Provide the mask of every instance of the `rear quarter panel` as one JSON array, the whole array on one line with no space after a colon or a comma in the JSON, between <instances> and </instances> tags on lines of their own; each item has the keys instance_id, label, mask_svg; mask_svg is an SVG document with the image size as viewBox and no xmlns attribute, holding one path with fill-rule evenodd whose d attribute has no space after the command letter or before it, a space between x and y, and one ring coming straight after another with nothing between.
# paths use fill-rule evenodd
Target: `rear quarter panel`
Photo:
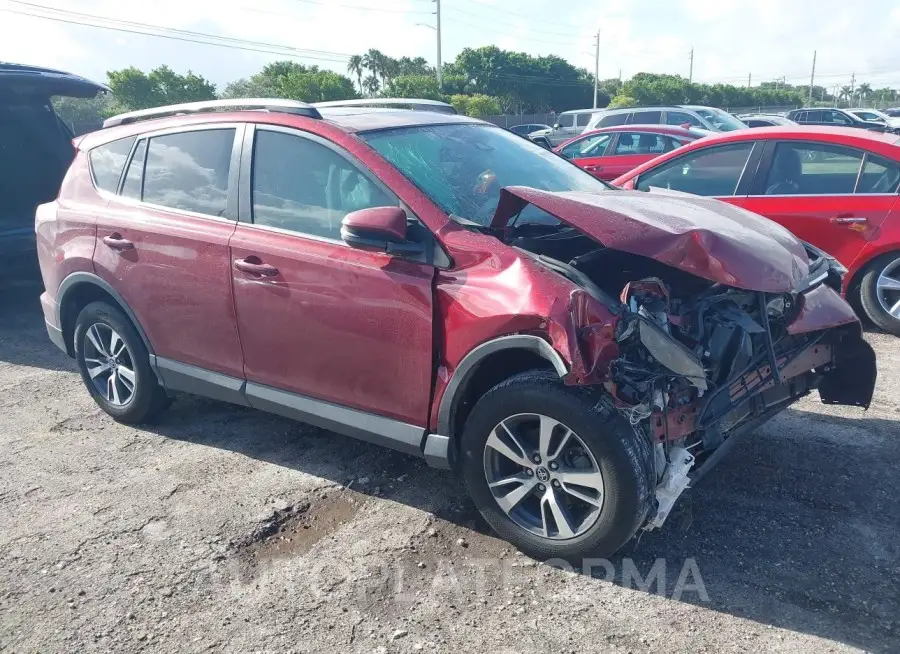
<instances>
[{"instance_id":1,"label":"rear quarter panel","mask_svg":"<svg viewBox=\"0 0 900 654\"><path fill-rule=\"evenodd\" d=\"M93 186L85 152L78 152L63 181L58 200L38 207L35 218L35 225L38 259L46 291L50 297L55 299L60 283L71 273L81 271L93 272L92 258L96 242L96 210L105 208L108 202L97 193Z\"/></svg>"}]
</instances>

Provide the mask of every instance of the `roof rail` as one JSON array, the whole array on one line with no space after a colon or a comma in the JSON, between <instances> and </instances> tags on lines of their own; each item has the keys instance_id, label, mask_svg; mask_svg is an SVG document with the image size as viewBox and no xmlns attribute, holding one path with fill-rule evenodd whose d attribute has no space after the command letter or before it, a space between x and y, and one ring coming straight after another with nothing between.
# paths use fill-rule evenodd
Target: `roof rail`
<instances>
[{"instance_id":1,"label":"roof rail","mask_svg":"<svg viewBox=\"0 0 900 654\"><path fill-rule=\"evenodd\" d=\"M350 107L393 108L426 111L449 114L458 114L457 110L450 104L436 100L408 98L373 98L369 99L342 100L313 103L313 107L321 108Z\"/></svg>"},{"instance_id":2,"label":"roof rail","mask_svg":"<svg viewBox=\"0 0 900 654\"><path fill-rule=\"evenodd\" d=\"M321 118L319 111L310 104L293 100L281 99L251 98L241 98L239 99L223 99L170 105L124 113L109 118L102 123L104 128L159 118L184 114L231 111L262 111L286 113L313 118Z\"/></svg>"}]
</instances>

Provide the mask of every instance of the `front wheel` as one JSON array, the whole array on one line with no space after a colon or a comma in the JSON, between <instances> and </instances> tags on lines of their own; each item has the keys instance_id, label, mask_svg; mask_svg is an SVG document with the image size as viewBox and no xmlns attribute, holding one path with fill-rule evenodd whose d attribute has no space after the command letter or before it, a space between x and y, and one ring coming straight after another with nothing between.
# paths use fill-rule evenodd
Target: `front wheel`
<instances>
[{"instance_id":1,"label":"front wheel","mask_svg":"<svg viewBox=\"0 0 900 654\"><path fill-rule=\"evenodd\" d=\"M645 521L652 503L652 451L648 439L638 435L605 398L589 388L563 385L556 374L538 371L517 375L491 389L478 401L467 421L463 435L461 458L466 486L480 512L498 534L529 555L542 560L560 558L579 566L586 556L609 556L625 544Z\"/></svg>"},{"instance_id":2,"label":"front wheel","mask_svg":"<svg viewBox=\"0 0 900 654\"><path fill-rule=\"evenodd\" d=\"M867 316L874 324L885 331L895 335L900 335L900 252L893 252L874 259L866 268L861 279L859 290L860 305Z\"/></svg>"}]
</instances>

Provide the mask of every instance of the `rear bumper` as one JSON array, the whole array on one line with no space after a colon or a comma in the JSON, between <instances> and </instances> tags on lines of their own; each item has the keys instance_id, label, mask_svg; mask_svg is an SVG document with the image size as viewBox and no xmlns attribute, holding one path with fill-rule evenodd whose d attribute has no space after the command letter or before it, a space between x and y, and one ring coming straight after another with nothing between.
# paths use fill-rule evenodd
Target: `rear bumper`
<instances>
[{"instance_id":1,"label":"rear bumper","mask_svg":"<svg viewBox=\"0 0 900 654\"><path fill-rule=\"evenodd\" d=\"M68 355L72 356L66 345L61 325L58 324L58 314L56 302L51 298L47 292L43 292L40 297L40 301L44 315L46 331L51 342Z\"/></svg>"}]
</instances>

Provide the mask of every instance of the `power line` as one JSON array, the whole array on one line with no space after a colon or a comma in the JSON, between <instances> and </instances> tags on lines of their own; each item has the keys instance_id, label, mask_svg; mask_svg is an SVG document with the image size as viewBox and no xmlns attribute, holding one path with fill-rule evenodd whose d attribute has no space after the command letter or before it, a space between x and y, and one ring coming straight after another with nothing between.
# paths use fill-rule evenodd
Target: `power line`
<instances>
[{"instance_id":1,"label":"power line","mask_svg":"<svg viewBox=\"0 0 900 654\"><path fill-rule=\"evenodd\" d=\"M0 7L0 11L50 21L166 39L248 51L275 54L296 58L341 63L346 63L350 55L325 51L303 50L290 46L222 37L215 35L143 24L136 24L134 28L97 24L81 19L59 17ZM97 16L94 20L117 22L117 20ZM168 33L162 33L153 30L164 30Z\"/></svg>"},{"instance_id":2,"label":"power line","mask_svg":"<svg viewBox=\"0 0 900 654\"><path fill-rule=\"evenodd\" d=\"M538 22L542 25L551 25L569 28L581 34L581 26L573 24L547 20L544 16L531 18L535 21ZM476 5L484 9L487 9L501 13L508 16L510 13L508 9L503 9L475 0L462 0L472 5ZM516 10L518 13L518 6Z\"/></svg>"},{"instance_id":3,"label":"power line","mask_svg":"<svg viewBox=\"0 0 900 654\"><path fill-rule=\"evenodd\" d=\"M412 14L435 14L431 11L423 11L392 8L364 6L356 5L350 5L321 0L291 0L294 2L311 4L327 6L331 8L336 7L345 8L363 11L370 11L391 13Z\"/></svg>"}]
</instances>

